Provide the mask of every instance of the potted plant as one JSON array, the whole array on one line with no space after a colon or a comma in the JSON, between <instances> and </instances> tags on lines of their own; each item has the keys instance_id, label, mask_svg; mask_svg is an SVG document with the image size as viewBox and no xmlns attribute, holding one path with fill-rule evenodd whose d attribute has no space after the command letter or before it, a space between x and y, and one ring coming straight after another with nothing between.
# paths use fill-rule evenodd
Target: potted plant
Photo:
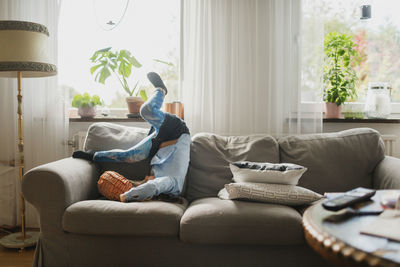
<instances>
[{"instance_id":1,"label":"potted plant","mask_svg":"<svg viewBox=\"0 0 400 267\"><path fill-rule=\"evenodd\" d=\"M96 51L90 59L95 65L91 67L90 71L92 75L95 74L95 81L105 84L105 81L113 74L117 78L125 92L129 95L126 99L128 106L129 113L139 113L140 107L147 99L147 96L145 90L141 90L138 86L138 82L131 88L128 82L128 79L131 75L133 67L138 68L142 66L128 50L123 49L112 52L110 47Z\"/></svg>"},{"instance_id":2,"label":"potted plant","mask_svg":"<svg viewBox=\"0 0 400 267\"><path fill-rule=\"evenodd\" d=\"M75 95L72 102L72 106L78 108L78 115L79 115L83 118L93 118L96 114L96 106L103 104L99 96L95 95L91 96L87 93L82 94L84 95L78 94Z\"/></svg>"},{"instance_id":3,"label":"potted plant","mask_svg":"<svg viewBox=\"0 0 400 267\"><path fill-rule=\"evenodd\" d=\"M330 32L325 36L324 43L324 54L325 54L323 79L324 85L324 100L326 103L326 118L339 118L341 111L341 105L350 98L356 98L356 91L355 89L357 78L354 68L360 61L360 57L359 53L355 48L356 45L353 41L351 36L334 32Z\"/></svg>"}]
</instances>

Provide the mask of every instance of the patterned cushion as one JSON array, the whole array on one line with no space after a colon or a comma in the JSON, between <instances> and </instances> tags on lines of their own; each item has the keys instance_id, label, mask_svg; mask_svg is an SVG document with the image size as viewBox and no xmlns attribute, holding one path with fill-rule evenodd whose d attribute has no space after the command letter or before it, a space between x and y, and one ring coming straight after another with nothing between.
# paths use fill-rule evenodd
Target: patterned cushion
<instances>
[{"instance_id":1,"label":"patterned cushion","mask_svg":"<svg viewBox=\"0 0 400 267\"><path fill-rule=\"evenodd\" d=\"M307 189L293 185L274 184L254 183L231 183L225 185L225 188L220 191L218 195L221 199L238 199L255 201L260 202L280 204L292 206L302 205L311 203L322 198L322 195L319 194Z\"/></svg>"},{"instance_id":2,"label":"patterned cushion","mask_svg":"<svg viewBox=\"0 0 400 267\"><path fill-rule=\"evenodd\" d=\"M269 183L280 184L284 184L297 185L298 181L307 168L299 165L288 163L279 163L275 164L271 163L261 163L255 162L244 161L240 162L235 162L230 164L230 168L232 172L234 181L237 182Z\"/></svg>"}]
</instances>

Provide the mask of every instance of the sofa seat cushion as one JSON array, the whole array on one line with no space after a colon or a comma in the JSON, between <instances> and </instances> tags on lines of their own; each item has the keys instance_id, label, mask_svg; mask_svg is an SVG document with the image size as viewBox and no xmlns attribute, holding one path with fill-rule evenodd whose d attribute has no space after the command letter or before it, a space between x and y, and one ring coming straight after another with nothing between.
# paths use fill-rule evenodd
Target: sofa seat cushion
<instances>
[{"instance_id":1,"label":"sofa seat cushion","mask_svg":"<svg viewBox=\"0 0 400 267\"><path fill-rule=\"evenodd\" d=\"M289 136L278 139L280 149L280 161L301 165L309 169L301 178L298 185L300 186L322 194L326 192L341 192L350 190L359 187L372 188L372 174L376 166L384 157L384 145L379 133L373 129L363 128L358 128L335 133L329 133Z\"/></svg>"},{"instance_id":2,"label":"sofa seat cushion","mask_svg":"<svg viewBox=\"0 0 400 267\"><path fill-rule=\"evenodd\" d=\"M302 218L298 211L290 207L281 205L241 201L223 200L216 198L203 198L192 202L185 212L181 220L180 235L181 240L185 242L204 244L218 244L267 245L285 245L304 244L303 232L301 223Z\"/></svg>"},{"instance_id":3,"label":"sofa seat cushion","mask_svg":"<svg viewBox=\"0 0 400 267\"><path fill-rule=\"evenodd\" d=\"M179 226L180 220L187 206L186 199L183 204L172 203L159 201L153 201L124 203L106 200L88 200L75 203L67 208L64 213L62 222L63 228L66 232L81 234L102 235L123 235L155 237L177 237L179 232Z\"/></svg>"}]
</instances>

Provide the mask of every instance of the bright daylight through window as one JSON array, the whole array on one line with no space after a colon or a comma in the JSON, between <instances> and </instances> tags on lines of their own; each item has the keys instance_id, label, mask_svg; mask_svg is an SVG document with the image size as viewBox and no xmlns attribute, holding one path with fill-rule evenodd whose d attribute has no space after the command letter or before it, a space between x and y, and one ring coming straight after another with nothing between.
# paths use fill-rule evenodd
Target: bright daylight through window
<instances>
[{"instance_id":1,"label":"bright daylight through window","mask_svg":"<svg viewBox=\"0 0 400 267\"><path fill-rule=\"evenodd\" d=\"M326 46L332 39L333 35L339 36L343 45L354 43L354 56L348 65L355 70L355 84L354 88L356 93L347 100L351 102L365 102L369 82L387 82L392 86L391 97L392 103L400 103L400 17L397 13L400 9L400 0L373 0L369 1L363 0L304 0L303 5L303 30L302 43L303 47L302 62L302 102L315 102L322 99L323 86L322 76L324 64L322 44L325 38L325 69L326 67ZM371 5L371 19L360 19L362 5Z\"/></svg>"},{"instance_id":2,"label":"bright daylight through window","mask_svg":"<svg viewBox=\"0 0 400 267\"><path fill-rule=\"evenodd\" d=\"M70 104L75 94L87 93L99 96L106 107L111 108L126 108L125 98L131 93L140 97L144 89L148 96L152 89L146 77L147 72L154 71L159 73L164 79L169 90L166 101L169 102L179 100L178 82L179 74L179 40L180 24L179 20L180 0L95 0L91 1L70 0L62 2L60 13L59 30L59 83L64 89L69 91ZM111 52L120 56L125 63L124 67L130 67L126 80L129 86L128 90L124 89L124 80L118 70L114 73L112 69L99 67L91 70L94 66L103 63L112 64L111 57L106 60L93 62L90 60L96 51L110 47Z\"/></svg>"}]
</instances>

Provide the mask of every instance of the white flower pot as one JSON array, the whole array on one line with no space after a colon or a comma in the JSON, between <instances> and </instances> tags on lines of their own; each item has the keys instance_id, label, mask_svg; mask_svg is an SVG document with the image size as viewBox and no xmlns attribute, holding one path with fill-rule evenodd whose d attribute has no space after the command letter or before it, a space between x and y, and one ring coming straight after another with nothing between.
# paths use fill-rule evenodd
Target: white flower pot
<instances>
[{"instance_id":1,"label":"white flower pot","mask_svg":"<svg viewBox=\"0 0 400 267\"><path fill-rule=\"evenodd\" d=\"M80 107L78 110L78 115L82 117L80 118L92 118L96 116L96 107L95 107L83 106L85 107Z\"/></svg>"}]
</instances>

